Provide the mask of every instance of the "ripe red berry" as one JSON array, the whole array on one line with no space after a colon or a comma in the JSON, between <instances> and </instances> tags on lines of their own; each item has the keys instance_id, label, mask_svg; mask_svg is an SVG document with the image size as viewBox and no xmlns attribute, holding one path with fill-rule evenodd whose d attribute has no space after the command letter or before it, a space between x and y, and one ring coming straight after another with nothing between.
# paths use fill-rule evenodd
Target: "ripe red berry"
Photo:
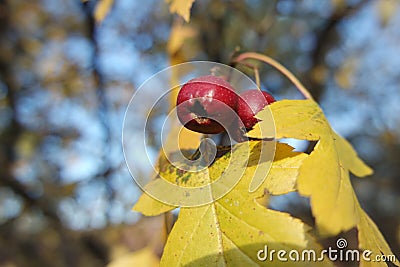
<instances>
[{"instance_id":1,"label":"ripe red berry","mask_svg":"<svg viewBox=\"0 0 400 267\"><path fill-rule=\"evenodd\" d=\"M187 128L193 131L208 134L214 134L223 132L232 122L234 120L238 97L233 88L228 82L221 78L211 75L206 76L202 76L191 80L184 84L178 93L177 102L177 115L182 124Z\"/></svg>"},{"instance_id":2,"label":"ripe red berry","mask_svg":"<svg viewBox=\"0 0 400 267\"><path fill-rule=\"evenodd\" d=\"M246 128L249 129L253 127L258 121L254 116L266 106L276 101L273 96L264 91L261 91L257 89L252 89L254 90L249 90L241 93L238 101L237 113Z\"/></svg>"}]
</instances>

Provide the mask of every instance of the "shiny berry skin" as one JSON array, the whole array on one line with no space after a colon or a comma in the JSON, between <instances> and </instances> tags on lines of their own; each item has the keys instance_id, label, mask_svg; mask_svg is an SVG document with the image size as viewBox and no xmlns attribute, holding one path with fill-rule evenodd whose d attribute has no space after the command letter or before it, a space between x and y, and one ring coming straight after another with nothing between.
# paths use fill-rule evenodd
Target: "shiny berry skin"
<instances>
[{"instance_id":1,"label":"shiny berry skin","mask_svg":"<svg viewBox=\"0 0 400 267\"><path fill-rule=\"evenodd\" d=\"M237 106L238 96L231 85L223 79L216 76L209 75L195 78L183 85L178 94L177 99L177 114L180 121L185 127L193 131L208 134L215 134L223 132L231 124L235 117L235 111Z\"/></svg>"},{"instance_id":2,"label":"shiny berry skin","mask_svg":"<svg viewBox=\"0 0 400 267\"><path fill-rule=\"evenodd\" d=\"M273 96L268 93L264 91L261 91L257 89L253 89L244 92L239 95L237 111L238 115L242 121L246 129L252 128L258 121L254 116L266 106L276 101Z\"/></svg>"}]
</instances>

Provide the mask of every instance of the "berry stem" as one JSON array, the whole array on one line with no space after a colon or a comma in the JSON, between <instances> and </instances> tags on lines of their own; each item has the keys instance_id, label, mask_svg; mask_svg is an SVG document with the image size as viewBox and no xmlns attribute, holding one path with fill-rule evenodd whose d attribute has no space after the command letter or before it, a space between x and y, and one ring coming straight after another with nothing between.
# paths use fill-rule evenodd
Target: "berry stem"
<instances>
[{"instance_id":1,"label":"berry stem","mask_svg":"<svg viewBox=\"0 0 400 267\"><path fill-rule=\"evenodd\" d=\"M254 73L256 81L257 88L260 90L261 90L260 80L258 67L254 67Z\"/></svg>"},{"instance_id":2,"label":"berry stem","mask_svg":"<svg viewBox=\"0 0 400 267\"><path fill-rule=\"evenodd\" d=\"M244 62L233 61L233 63L240 63L240 64L253 70L254 71L254 75L256 82L257 87L261 92L261 85L260 81L259 70L257 66L256 65Z\"/></svg>"},{"instance_id":3,"label":"berry stem","mask_svg":"<svg viewBox=\"0 0 400 267\"><path fill-rule=\"evenodd\" d=\"M246 52L239 55L235 58L234 57L233 62L242 64L246 65L246 63L242 62L248 59L253 59L261 61L269 65L270 65L279 71L291 81L302 94L306 99L313 99L313 98L309 92L295 76L293 73L292 73L285 67L281 64L275 60L265 55L254 52Z\"/></svg>"}]
</instances>

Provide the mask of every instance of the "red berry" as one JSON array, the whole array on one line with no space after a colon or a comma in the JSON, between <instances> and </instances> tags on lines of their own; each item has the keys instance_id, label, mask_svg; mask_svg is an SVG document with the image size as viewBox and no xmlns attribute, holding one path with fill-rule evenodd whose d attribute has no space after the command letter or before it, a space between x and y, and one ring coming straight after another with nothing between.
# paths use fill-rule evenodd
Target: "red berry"
<instances>
[{"instance_id":1,"label":"red berry","mask_svg":"<svg viewBox=\"0 0 400 267\"><path fill-rule=\"evenodd\" d=\"M238 97L233 88L228 82L221 78L211 75L206 76L202 76L191 80L184 84L178 93L177 102L177 115L182 124L187 128L193 131L208 134L214 134L223 132L232 122L234 120Z\"/></svg>"},{"instance_id":2,"label":"red berry","mask_svg":"<svg viewBox=\"0 0 400 267\"><path fill-rule=\"evenodd\" d=\"M261 91L257 89L252 89L254 90L249 90L241 93L239 98L238 103L237 113L246 128L249 129L253 127L258 121L254 116L266 106L276 101L275 100L274 97L264 91Z\"/></svg>"}]
</instances>

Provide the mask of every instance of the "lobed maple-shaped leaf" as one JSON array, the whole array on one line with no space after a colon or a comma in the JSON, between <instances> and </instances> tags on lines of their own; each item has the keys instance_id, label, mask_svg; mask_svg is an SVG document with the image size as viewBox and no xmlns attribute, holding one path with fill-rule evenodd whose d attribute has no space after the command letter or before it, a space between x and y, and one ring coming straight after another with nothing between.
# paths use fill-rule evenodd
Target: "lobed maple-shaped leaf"
<instances>
[{"instance_id":1,"label":"lobed maple-shaped leaf","mask_svg":"<svg viewBox=\"0 0 400 267\"><path fill-rule=\"evenodd\" d=\"M308 233L309 228L299 220L292 217L288 214L266 209L253 200L244 199L241 194L234 190L225 197L209 205L193 208L182 208L178 219L173 228L168 239L161 262L161 266L260 266L265 265L278 266L287 265L287 262L279 261L275 257L272 261L268 259L264 263L257 258L257 252L267 245L268 251L275 250L283 250L288 252L292 250L301 251L307 249L322 250ZM319 262L303 262L291 262L291 266L331 266L327 261Z\"/></svg>"},{"instance_id":2,"label":"lobed maple-shaped leaf","mask_svg":"<svg viewBox=\"0 0 400 267\"><path fill-rule=\"evenodd\" d=\"M297 188L300 194L310 197L312 211L321 236L333 236L357 226L359 233L359 248L372 250L374 256L380 253L387 255L393 254L376 226L360 206L350 181L349 172L361 177L371 174L372 170L361 160L348 142L333 131L317 103L312 100L282 100L270 105L276 129L276 138L293 138L318 142L310 155L303 160L297 180ZM271 126L270 111L265 110L258 113L257 117L262 120L254 130L249 132L248 136L256 138L263 138L260 129ZM370 262L362 261L362 266L369 266Z\"/></svg>"},{"instance_id":3,"label":"lobed maple-shaped leaf","mask_svg":"<svg viewBox=\"0 0 400 267\"><path fill-rule=\"evenodd\" d=\"M227 195L212 203L198 207L181 208L178 219L169 236L161 262L161 266L260 266L265 265L280 266L288 262L271 261L267 260L263 262L257 259L257 252L267 245L269 251L282 249L288 252L292 250L300 251L307 249L322 250L310 235L308 226L286 213L270 210L259 204L256 199L264 195L264 189L271 193L278 194L285 193L295 190L294 181L302 162L308 155L292 151L293 148L285 144L278 144L269 174L259 189L250 193L249 186L260 165L267 164L260 156L262 144L269 142L263 141L252 141L236 145L232 153L243 154L244 158L248 157L246 146L250 146L251 153L246 165L242 166L246 161L236 161L232 168L245 168L241 180ZM202 185L204 180L204 173L193 173L187 178L188 173L177 173L171 165L159 167L162 171L159 176L182 185L182 180L192 179L190 186ZM175 208L153 199L144 193L133 209L149 215L154 215ZM221 175L229 164L231 153L227 153L218 159L208 168L209 179L212 180ZM330 266L330 262L326 260L321 262L290 262L295 266ZM152 181L153 186L157 184L161 177Z\"/></svg>"},{"instance_id":4,"label":"lobed maple-shaped leaf","mask_svg":"<svg viewBox=\"0 0 400 267\"><path fill-rule=\"evenodd\" d=\"M264 194L264 190L267 190L269 194L276 195L284 194L295 190L296 179L300 166L307 155L299 152L292 152L293 148L287 144L277 143L273 162L267 177L257 191L251 193L251 197L256 198L260 197ZM160 157L159 163L161 171L160 176L170 181L180 185L184 185L186 180L187 186L201 185L205 181L204 172L192 173L179 172L179 170L164 159L166 157ZM147 194L142 194L133 209L147 216L155 216L174 209L179 206L169 205L153 198ZM251 141L249 146L253 152L248 159L248 163L243 176L248 177L254 177L257 168L264 169L262 165L269 163L262 159L260 160L260 145L267 142L261 141ZM214 177L218 177L223 171L226 166L226 161L230 156L230 151L216 161L209 171ZM160 187L163 185L159 177L151 181L146 187ZM235 153L243 153L239 147ZM250 194L248 191L246 194Z\"/></svg>"},{"instance_id":5,"label":"lobed maple-shaped leaf","mask_svg":"<svg viewBox=\"0 0 400 267\"><path fill-rule=\"evenodd\" d=\"M383 236L380 232L378 228L369 216L362 209L358 204L360 220L357 226L358 232L359 248L362 250L370 250L371 254L369 257L370 260L365 260L362 256L361 258L360 267L383 267L387 266L386 262L382 261L377 261L377 256L380 257L383 255L387 257L388 256L395 256L386 242ZM391 262L399 267L400 263L398 259L394 258L396 260Z\"/></svg>"},{"instance_id":6,"label":"lobed maple-shaped leaf","mask_svg":"<svg viewBox=\"0 0 400 267\"><path fill-rule=\"evenodd\" d=\"M263 186L268 186L268 176L259 190L249 193L249 185L254 177L256 166L261 167L253 163L259 163L260 148L263 141L253 141L237 145L233 153L245 153L245 146L250 145L251 154L244 173L238 184L226 195L220 199L207 205L197 207L181 208L178 219L173 228L168 239L161 262L161 266L260 266L267 265L278 266L289 264L283 261L273 260L260 261L257 257L257 252L264 249L266 244L269 250L283 250L287 252L295 250L300 252L305 249L313 249L317 251L322 250L308 232L310 227L286 213L270 210L257 203L256 199L264 194ZM300 158L305 158L304 154L292 152L292 148L283 144L278 144L276 157L271 169L270 175L277 177L284 171L289 170L293 175L299 166ZM214 179L213 175L219 176L222 171L229 163L229 157L227 155L216 160L214 164L209 167L210 180ZM330 262L326 260L319 262L309 262L301 261L289 263L294 266L330 266ZM294 186L288 182L286 189L284 185L278 191L289 192Z\"/></svg>"},{"instance_id":7,"label":"lobed maple-shaped leaf","mask_svg":"<svg viewBox=\"0 0 400 267\"><path fill-rule=\"evenodd\" d=\"M349 170L359 177L371 174L372 170L359 159L356 153L349 143L333 131L317 103L312 100L284 100L275 102L270 106L274 119L276 130L276 138L293 138L305 140L318 141L312 153L303 161L297 181L297 186L299 193L310 198L313 213L315 217L317 226L321 235L332 236L356 226L359 219L356 213L356 199L349 178ZM248 133L249 137L264 138L257 129ZM269 111L265 110L256 115L261 120L269 115ZM261 121L259 125L261 129L270 125L270 121Z\"/></svg>"},{"instance_id":8,"label":"lobed maple-shaped leaf","mask_svg":"<svg viewBox=\"0 0 400 267\"><path fill-rule=\"evenodd\" d=\"M299 169L303 162L307 157L307 155L303 153L293 151L293 147L283 143L277 143L274 159L267 177L259 188L255 193L255 197L260 197L266 189L270 195L279 195L288 193L296 190L296 183L297 177L299 173ZM258 161L258 155L259 154L255 153L250 156L249 162ZM254 172L255 165L247 167L246 172ZM262 162L258 164L262 164ZM250 176L252 175L248 174Z\"/></svg>"}]
</instances>

